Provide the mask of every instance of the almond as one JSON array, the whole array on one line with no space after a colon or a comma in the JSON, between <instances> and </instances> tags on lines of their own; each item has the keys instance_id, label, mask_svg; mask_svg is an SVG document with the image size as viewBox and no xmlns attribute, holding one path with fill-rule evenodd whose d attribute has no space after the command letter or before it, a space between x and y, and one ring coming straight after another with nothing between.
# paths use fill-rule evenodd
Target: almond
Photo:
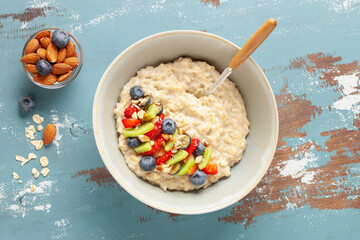
<instances>
[{"instance_id":1,"label":"almond","mask_svg":"<svg viewBox=\"0 0 360 240\"><path fill-rule=\"evenodd\" d=\"M30 63L34 64L38 61L40 60L40 56L36 53L30 53L25 55L21 58L21 62L24 63Z\"/></svg>"},{"instance_id":2,"label":"almond","mask_svg":"<svg viewBox=\"0 0 360 240\"><path fill-rule=\"evenodd\" d=\"M35 64L26 64L24 68L29 72L33 74L36 74L37 73L37 69Z\"/></svg>"},{"instance_id":3,"label":"almond","mask_svg":"<svg viewBox=\"0 0 360 240\"><path fill-rule=\"evenodd\" d=\"M77 53L76 50L73 56L73 57L77 57Z\"/></svg>"},{"instance_id":4,"label":"almond","mask_svg":"<svg viewBox=\"0 0 360 240\"><path fill-rule=\"evenodd\" d=\"M73 71L72 70L67 73L63 74L59 76L57 81L60 82L62 82L66 80L72 75Z\"/></svg>"},{"instance_id":5,"label":"almond","mask_svg":"<svg viewBox=\"0 0 360 240\"><path fill-rule=\"evenodd\" d=\"M50 144L54 139L56 135L57 129L56 131L56 126L52 124L48 124L45 128L43 135L43 140L46 145Z\"/></svg>"},{"instance_id":6,"label":"almond","mask_svg":"<svg viewBox=\"0 0 360 240\"><path fill-rule=\"evenodd\" d=\"M79 64L78 58L74 57L68 57L70 58L66 58L64 61L64 63L68 64L69 65L73 68L76 68Z\"/></svg>"},{"instance_id":7,"label":"almond","mask_svg":"<svg viewBox=\"0 0 360 240\"><path fill-rule=\"evenodd\" d=\"M65 62L64 61L66 57L66 50L67 49L63 48L61 49L60 49L58 53L58 57L56 62L59 63Z\"/></svg>"},{"instance_id":8,"label":"almond","mask_svg":"<svg viewBox=\"0 0 360 240\"><path fill-rule=\"evenodd\" d=\"M40 32L35 36L35 39L41 40L40 39L45 37L49 37L51 32L49 30L45 30Z\"/></svg>"},{"instance_id":9,"label":"almond","mask_svg":"<svg viewBox=\"0 0 360 240\"><path fill-rule=\"evenodd\" d=\"M37 53L40 57L42 59L46 59L46 49L42 48L38 48L40 49L37 49Z\"/></svg>"},{"instance_id":10,"label":"almond","mask_svg":"<svg viewBox=\"0 0 360 240\"><path fill-rule=\"evenodd\" d=\"M66 47L66 58L74 56L75 52L76 53L75 49L75 45L74 44L71 40Z\"/></svg>"},{"instance_id":11,"label":"almond","mask_svg":"<svg viewBox=\"0 0 360 240\"><path fill-rule=\"evenodd\" d=\"M57 60L58 54L58 50L56 46L51 43L50 43L48 47L47 48L46 56L48 61L51 63L55 63Z\"/></svg>"},{"instance_id":12,"label":"almond","mask_svg":"<svg viewBox=\"0 0 360 240\"><path fill-rule=\"evenodd\" d=\"M71 66L65 63L57 63L53 65L52 73L55 74L63 74L68 72L73 69L72 68Z\"/></svg>"},{"instance_id":13,"label":"almond","mask_svg":"<svg viewBox=\"0 0 360 240\"><path fill-rule=\"evenodd\" d=\"M43 48L47 49L47 48L50 44L51 43L51 39L49 37L45 37L40 39L40 43Z\"/></svg>"},{"instance_id":14,"label":"almond","mask_svg":"<svg viewBox=\"0 0 360 240\"><path fill-rule=\"evenodd\" d=\"M43 76L38 73L36 73L33 77L33 79L34 81L44 85L53 85L57 80L57 76L51 73L49 75L45 76Z\"/></svg>"},{"instance_id":15,"label":"almond","mask_svg":"<svg viewBox=\"0 0 360 240\"><path fill-rule=\"evenodd\" d=\"M36 51L40 46L39 41L36 39L32 39L28 44L25 49L25 54L32 53L36 52Z\"/></svg>"}]
</instances>

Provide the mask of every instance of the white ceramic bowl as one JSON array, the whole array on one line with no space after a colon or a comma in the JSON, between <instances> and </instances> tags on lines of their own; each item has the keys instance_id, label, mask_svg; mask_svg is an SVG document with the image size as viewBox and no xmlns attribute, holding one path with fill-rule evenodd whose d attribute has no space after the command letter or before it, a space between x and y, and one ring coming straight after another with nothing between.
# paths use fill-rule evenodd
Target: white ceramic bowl
<instances>
[{"instance_id":1,"label":"white ceramic bowl","mask_svg":"<svg viewBox=\"0 0 360 240\"><path fill-rule=\"evenodd\" d=\"M148 65L155 66L161 63L172 61L181 56L188 56L197 60L203 60L216 67L219 72L225 69L227 65L240 48L236 45L218 36L204 32L183 30L160 33L147 37L137 42L126 49L112 62L103 75L98 85L94 100L93 111L93 124L96 143L100 154L107 168L118 183L130 194L147 205L168 212L182 214L200 214L215 211L226 207L240 200L252 190L259 182L269 167L276 149L278 134L278 113L274 96L266 77L254 60L249 58L228 78L235 82L245 102L248 117L251 124L250 133L247 138L248 146L241 161L231 169L231 176L222 180L203 190L189 192L171 191L165 192L158 187L144 181L136 176L127 166L123 156L117 145L118 136L115 127L115 121L113 111L119 98L119 94L124 84L140 69Z\"/></svg>"}]
</instances>

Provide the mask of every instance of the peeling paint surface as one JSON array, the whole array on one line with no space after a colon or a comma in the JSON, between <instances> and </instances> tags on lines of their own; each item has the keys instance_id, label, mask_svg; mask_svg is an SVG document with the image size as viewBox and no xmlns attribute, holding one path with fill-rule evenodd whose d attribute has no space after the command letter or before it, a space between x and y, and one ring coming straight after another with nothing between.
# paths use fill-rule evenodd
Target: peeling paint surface
<instances>
[{"instance_id":1,"label":"peeling paint surface","mask_svg":"<svg viewBox=\"0 0 360 240\"><path fill-rule=\"evenodd\" d=\"M240 1L230 0L190 0L174 1L164 0L86 1L86 8L83 1L31 0L12 1L6 0L0 3L0 46L2 54L1 62L0 113L0 150L2 154L0 165L0 239L169 239L262 239L352 239L360 234L358 225L360 214L360 74L359 56L360 0L332 0L316 1L302 0L294 2L279 0ZM241 46L268 17L274 17L279 21L276 30L252 56L265 73L275 94L279 112L280 128L277 150L271 165L263 179L246 197L229 207L213 213L196 216L169 214L144 205L122 189L103 165L94 142L91 117L93 97L99 80L110 62L127 47L141 38L158 32L176 29L192 29L217 34ZM24 43L30 35L45 27L60 27L68 30L78 38L84 50L85 59L82 71L74 82L62 89L53 91L38 88L27 80L19 60ZM42 149L37 155L49 158L49 176L33 179L31 168L41 169L39 159L32 160L21 168L13 155L25 156L34 149L24 136L24 127L29 125L35 112L45 118L44 125L51 122L57 126L58 133L53 144ZM36 100L36 111L28 114L19 112L16 99L25 94L33 94ZM12 179L13 170L19 174L22 184ZM29 188L33 184L37 187L33 193Z\"/></svg>"}]
</instances>

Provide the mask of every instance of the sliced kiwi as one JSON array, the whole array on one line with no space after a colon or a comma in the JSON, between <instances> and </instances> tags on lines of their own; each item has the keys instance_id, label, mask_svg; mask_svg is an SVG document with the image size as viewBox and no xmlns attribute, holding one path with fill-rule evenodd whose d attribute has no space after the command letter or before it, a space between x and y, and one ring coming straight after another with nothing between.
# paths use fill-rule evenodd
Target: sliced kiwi
<instances>
[{"instance_id":1,"label":"sliced kiwi","mask_svg":"<svg viewBox=\"0 0 360 240\"><path fill-rule=\"evenodd\" d=\"M174 145L177 137L178 137L179 133L179 132L178 128L172 136L172 140L168 141L165 145L165 151L170 151Z\"/></svg>"},{"instance_id":2,"label":"sliced kiwi","mask_svg":"<svg viewBox=\"0 0 360 240\"><path fill-rule=\"evenodd\" d=\"M180 150L167 161L167 164L172 165L173 165L183 160L188 156L188 152L184 150Z\"/></svg>"},{"instance_id":3,"label":"sliced kiwi","mask_svg":"<svg viewBox=\"0 0 360 240\"><path fill-rule=\"evenodd\" d=\"M181 140L181 145L180 149L187 149L190 145L191 141L191 137L187 134L186 133L184 134L179 136L179 137Z\"/></svg>"},{"instance_id":4,"label":"sliced kiwi","mask_svg":"<svg viewBox=\"0 0 360 240\"><path fill-rule=\"evenodd\" d=\"M156 117L156 116L158 112L158 108L154 103L150 105L146 111L146 113L145 120L148 121Z\"/></svg>"},{"instance_id":5,"label":"sliced kiwi","mask_svg":"<svg viewBox=\"0 0 360 240\"><path fill-rule=\"evenodd\" d=\"M193 157L190 157L187 161L182 167L178 173L176 174L179 175L184 175L195 165L195 161Z\"/></svg>"},{"instance_id":6,"label":"sliced kiwi","mask_svg":"<svg viewBox=\"0 0 360 240\"><path fill-rule=\"evenodd\" d=\"M147 143L142 143L142 144L135 148L134 147L135 152L139 154L142 153L149 151L153 148L152 147L150 143L151 142L145 142Z\"/></svg>"},{"instance_id":7,"label":"sliced kiwi","mask_svg":"<svg viewBox=\"0 0 360 240\"><path fill-rule=\"evenodd\" d=\"M199 170L201 170L205 168L209 162L211 158L212 152L211 153L211 148L205 148L203 155L203 159L202 160L198 165Z\"/></svg>"},{"instance_id":8,"label":"sliced kiwi","mask_svg":"<svg viewBox=\"0 0 360 240\"><path fill-rule=\"evenodd\" d=\"M180 164L182 163L177 163L174 165L173 166L170 171L170 174L173 175L177 174L180 170L182 165Z\"/></svg>"},{"instance_id":9,"label":"sliced kiwi","mask_svg":"<svg viewBox=\"0 0 360 240\"><path fill-rule=\"evenodd\" d=\"M123 132L124 136L127 137L138 137L139 135L143 135L150 131L154 128L154 124L150 123L152 122L148 122L141 125L137 128L133 129L125 129Z\"/></svg>"}]
</instances>

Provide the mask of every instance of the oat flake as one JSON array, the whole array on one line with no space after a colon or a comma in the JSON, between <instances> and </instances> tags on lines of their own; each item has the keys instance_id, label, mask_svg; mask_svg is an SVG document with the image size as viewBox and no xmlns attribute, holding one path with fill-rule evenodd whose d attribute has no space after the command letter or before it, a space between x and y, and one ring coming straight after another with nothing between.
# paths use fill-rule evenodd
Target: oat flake
<instances>
[{"instance_id":1,"label":"oat flake","mask_svg":"<svg viewBox=\"0 0 360 240\"><path fill-rule=\"evenodd\" d=\"M40 124L43 122L44 118L37 114L33 115L32 119L35 123Z\"/></svg>"}]
</instances>

